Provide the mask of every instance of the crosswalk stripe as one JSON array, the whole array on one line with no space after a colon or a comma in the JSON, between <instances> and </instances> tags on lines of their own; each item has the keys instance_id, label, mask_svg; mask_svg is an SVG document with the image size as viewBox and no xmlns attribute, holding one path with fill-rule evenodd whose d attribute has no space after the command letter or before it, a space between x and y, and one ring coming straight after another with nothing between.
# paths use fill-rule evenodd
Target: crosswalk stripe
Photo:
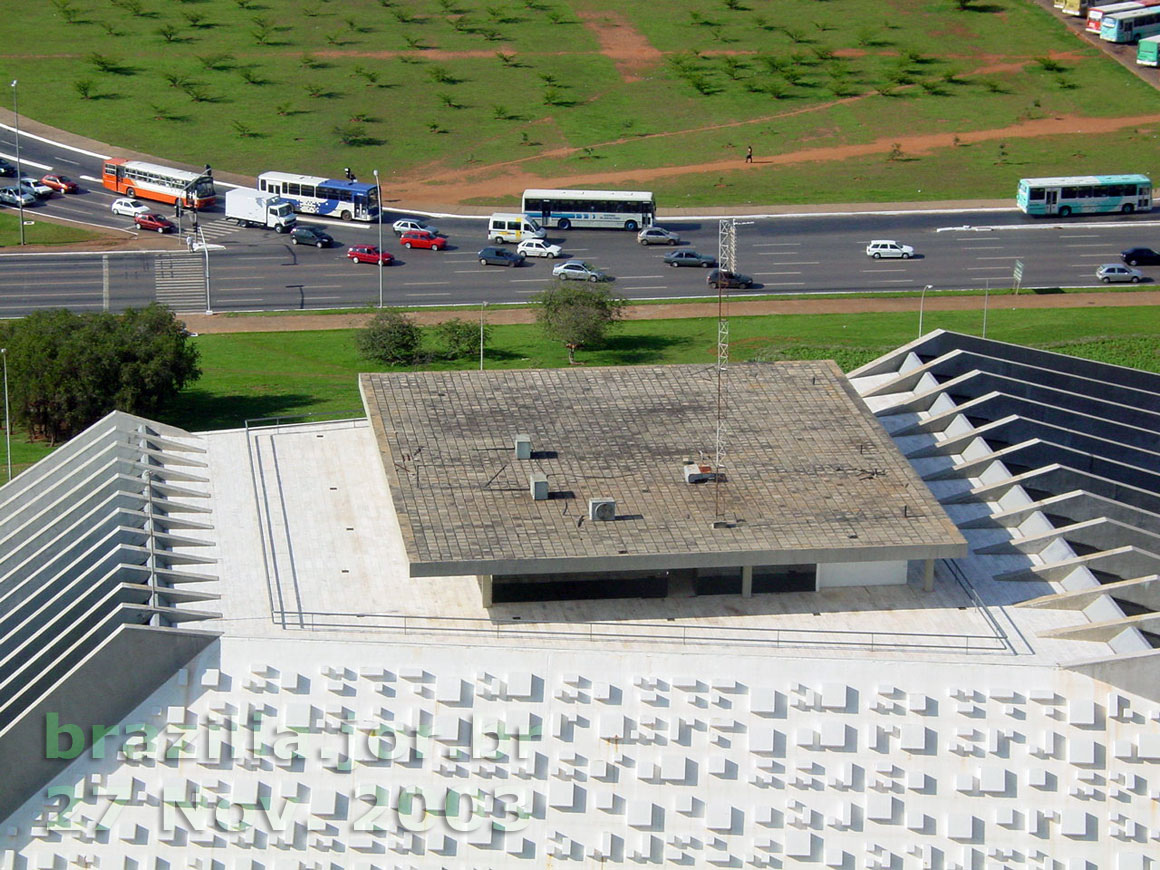
<instances>
[{"instance_id":1,"label":"crosswalk stripe","mask_svg":"<svg viewBox=\"0 0 1160 870\"><path fill-rule=\"evenodd\" d=\"M203 260L200 255L185 252L161 254L154 259L154 272L155 294L157 301L179 312L202 310L205 306L205 289Z\"/></svg>"}]
</instances>

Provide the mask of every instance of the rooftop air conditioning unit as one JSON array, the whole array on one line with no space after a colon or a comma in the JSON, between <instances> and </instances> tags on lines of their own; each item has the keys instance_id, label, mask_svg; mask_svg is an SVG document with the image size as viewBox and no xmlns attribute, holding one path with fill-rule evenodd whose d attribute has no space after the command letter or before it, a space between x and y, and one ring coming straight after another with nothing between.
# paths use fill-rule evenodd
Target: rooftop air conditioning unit
<instances>
[{"instance_id":1,"label":"rooftop air conditioning unit","mask_svg":"<svg viewBox=\"0 0 1160 870\"><path fill-rule=\"evenodd\" d=\"M595 521L610 521L615 519L616 513L616 503L614 499L600 498L589 499L588 505L589 507L589 519Z\"/></svg>"}]
</instances>

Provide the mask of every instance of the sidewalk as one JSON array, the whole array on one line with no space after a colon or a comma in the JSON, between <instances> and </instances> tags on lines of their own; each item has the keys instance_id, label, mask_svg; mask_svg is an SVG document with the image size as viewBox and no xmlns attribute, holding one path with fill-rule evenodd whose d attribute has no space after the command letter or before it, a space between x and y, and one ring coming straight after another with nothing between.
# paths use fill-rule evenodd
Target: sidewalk
<instances>
[{"instance_id":1,"label":"sidewalk","mask_svg":"<svg viewBox=\"0 0 1160 870\"><path fill-rule=\"evenodd\" d=\"M373 315L361 314L306 314L261 316L185 314L179 316L191 331L201 334L327 330L359 328ZM871 297L840 299L805 298L767 301L731 301L726 304L726 315L732 317L778 314L791 315L814 314L851 314L875 312L918 312L919 296L896 298ZM1160 304L1160 289L1128 292L1075 292L1038 294L1027 292L1018 296L997 296L990 299L990 310L1012 309L1146 306ZM715 317L718 311L716 302L678 303L630 306L626 311L626 320L643 320ZM925 299L925 311L982 310L984 296L943 296L932 294ZM408 313L418 324L431 325L457 318L476 321L480 312L479 307L465 307L455 310L421 310ZM486 321L492 324L525 324L535 322L532 308L502 308L485 310Z\"/></svg>"}]
</instances>

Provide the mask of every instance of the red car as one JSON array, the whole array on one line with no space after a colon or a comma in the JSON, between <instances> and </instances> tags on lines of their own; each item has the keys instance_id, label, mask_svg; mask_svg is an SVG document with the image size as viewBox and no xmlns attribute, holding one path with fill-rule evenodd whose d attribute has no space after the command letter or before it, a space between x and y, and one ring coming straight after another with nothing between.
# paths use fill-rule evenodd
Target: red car
<instances>
[{"instance_id":1,"label":"red car","mask_svg":"<svg viewBox=\"0 0 1160 870\"><path fill-rule=\"evenodd\" d=\"M162 215L153 213L134 214L134 223L143 230L154 230L160 233L170 232L176 230L176 226L170 221Z\"/></svg>"},{"instance_id":2,"label":"red car","mask_svg":"<svg viewBox=\"0 0 1160 870\"><path fill-rule=\"evenodd\" d=\"M79 193L79 187L77 183L67 176L61 175L49 174L44 176L40 179L40 183L61 193L70 193L74 194Z\"/></svg>"},{"instance_id":3,"label":"red car","mask_svg":"<svg viewBox=\"0 0 1160 870\"><path fill-rule=\"evenodd\" d=\"M410 231L402 234L400 242L404 248L424 248L438 250L445 248L447 244L447 238L425 231Z\"/></svg>"},{"instance_id":4,"label":"red car","mask_svg":"<svg viewBox=\"0 0 1160 870\"><path fill-rule=\"evenodd\" d=\"M377 264L384 266L391 264L394 258L390 253L384 252L380 252L377 246L371 245L358 245L348 248L347 256L353 263L366 263Z\"/></svg>"}]
</instances>

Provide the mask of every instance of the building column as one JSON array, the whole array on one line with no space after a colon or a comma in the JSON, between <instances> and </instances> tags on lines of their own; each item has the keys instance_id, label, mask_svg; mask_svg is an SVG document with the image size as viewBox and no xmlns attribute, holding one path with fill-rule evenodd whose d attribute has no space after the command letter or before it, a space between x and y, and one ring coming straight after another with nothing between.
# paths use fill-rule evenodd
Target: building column
<instances>
[{"instance_id":1,"label":"building column","mask_svg":"<svg viewBox=\"0 0 1160 870\"><path fill-rule=\"evenodd\" d=\"M753 594L753 565L742 566L742 598L751 598Z\"/></svg>"},{"instance_id":2,"label":"building column","mask_svg":"<svg viewBox=\"0 0 1160 870\"><path fill-rule=\"evenodd\" d=\"M934 589L934 567L935 559L929 558L924 561L923 588L923 592L932 592Z\"/></svg>"},{"instance_id":3,"label":"building column","mask_svg":"<svg viewBox=\"0 0 1160 870\"><path fill-rule=\"evenodd\" d=\"M477 575L477 579L481 594L483 607L491 607L493 603L493 579L492 575Z\"/></svg>"}]
</instances>

